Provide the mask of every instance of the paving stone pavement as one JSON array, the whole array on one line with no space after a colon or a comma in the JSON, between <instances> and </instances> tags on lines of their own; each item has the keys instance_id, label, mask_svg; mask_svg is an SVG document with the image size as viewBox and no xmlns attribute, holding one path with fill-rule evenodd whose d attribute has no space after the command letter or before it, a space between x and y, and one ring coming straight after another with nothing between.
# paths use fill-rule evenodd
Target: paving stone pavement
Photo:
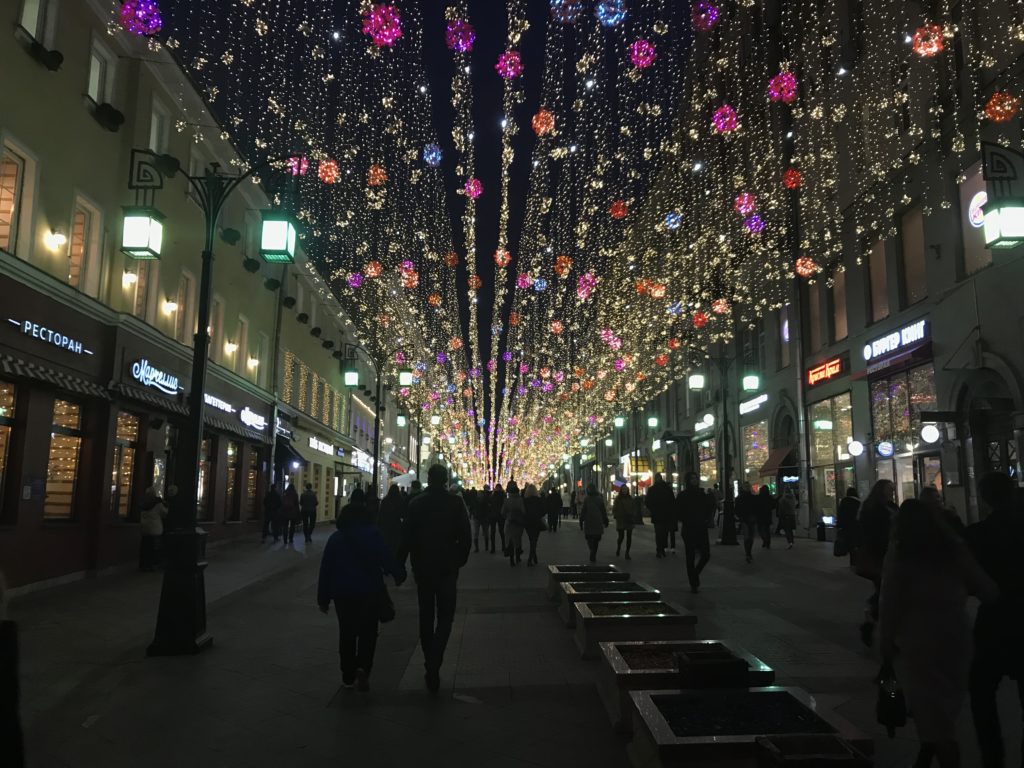
<instances>
[{"instance_id":1,"label":"paving stone pavement","mask_svg":"<svg viewBox=\"0 0 1024 768\"><path fill-rule=\"evenodd\" d=\"M571 520L560 531L541 535L539 568L511 567L501 556L475 552L461 575L458 611L442 675L442 695L434 698L424 691L413 582L392 591L399 617L382 628L369 695L338 688L335 618L321 615L314 606L316 570L328 530L317 531L313 545L288 548L244 542L215 550L208 573L212 650L194 658L145 659L159 596L159 576L126 574L25 595L11 606L22 631L24 711L30 768L100 768L186 766L198 768L353 765L387 768L394 766L629 766L623 740L612 732L593 685L599 662L583 662L543 591L547 563L581 562L587 545ZM739 547L714 546L701 593L693 596L685 583L683 552L655 560L651 527L636 529L631 562L614 557L614 543L606 535L599 557L615 562L698 615L697 636L727 638L744 646L776 669L779 684L800 686L876 739L876 765L886 768L908 765L914 750L912 726L890 742L874 723L874 686L878 659L860 645L856 630L868 586L831 556L829 545L799 539L794 549L756 550L754 564L746 565ZM1009 755L1019 748L1021 715L1010 688L1000 690L1004 723L1013 725ZM965 768L979 764L966 711L959 726Z\"/></svg>"}]
</instances>

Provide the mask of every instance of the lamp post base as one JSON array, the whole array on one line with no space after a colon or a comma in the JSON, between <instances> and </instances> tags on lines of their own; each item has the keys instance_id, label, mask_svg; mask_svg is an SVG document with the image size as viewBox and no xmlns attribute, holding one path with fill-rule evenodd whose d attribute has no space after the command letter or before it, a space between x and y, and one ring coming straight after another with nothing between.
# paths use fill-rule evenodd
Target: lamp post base
<instances>
[{"instance_id":1,"label":"lamp post base","mask_svg":"<svg viewBox=\"0 0 1024 768\"><path fill-rule=\"evenodd\" d=\"M163 534L162 545L166 560L155 637L147 649L147 656L194 655L210 647L214 639L207 631L205 584L204 572L207 566L205 555L207 533L198 527L192 530L172 531Z\"/></svg>"}]
</instances>

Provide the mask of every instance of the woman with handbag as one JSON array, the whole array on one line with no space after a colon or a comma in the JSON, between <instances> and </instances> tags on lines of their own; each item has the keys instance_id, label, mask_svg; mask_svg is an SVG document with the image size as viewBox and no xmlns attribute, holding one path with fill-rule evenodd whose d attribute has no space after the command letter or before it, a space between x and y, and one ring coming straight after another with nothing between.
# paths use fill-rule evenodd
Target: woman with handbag
<instances>
[{"instance_id":1,"label":"woman with handbag","mask_svg":"<svg viewBox=\"0 0 1024 768\"><path fill-rule=\"evenodd\" d=\"M524 489L524 505L525 509L524 528L528 538L529 545L528 566L536 565L538 563L537 548L540 533L548 528L545 523L545 505L535 485L529 483Z\"/></svg>"},{"instance_id":2,"label":"woman with handbag","mask_svg":"<svg viewBox=\"0 0 1024 768\"><path fill-rule=\"evenodd\" d=\"M918 499L909 499L898 510L892 542L884 561L880 607L881 649L885 662L893 662L916 726L921 744L915 768L928 768L936 758L941 768L959 768L959 750L955 735L957 718L967 694L971 651L971 627L966 608L968 595L975 595L987 604L998 599L998 588L977 563L964 542L937 512Z\"/></svg>"},{"instance_id":3,"label":"woman with handbag","mask_svg":"<svg viewBox=\"0 0 1024 768\"><path fill-rule=\"evenodd\" d=\"M860 509L857 521L858 534L855 573L873 583L874 591L867 601L864 621L860 626L861 641L867 646L872 646L877 619L883 562L889 546L890 526L898 511L896 504L896 485L890 480L883 479L876 482Z\"/></svg>"},{"instance_id":4,"label":"woman with handbag","mask_svg":"<svg viewBox=\"0 0 1024 768\"><path fill-rule=\"evenodd\" d=\"M339 654L343 685L348 688L356 687L361 691L369 691L369 678L375 652L379 623L391 621L396 613L383 580L384 573L393 575L397 586L405 580L404 569L397 563L380 530L372 521L363 491L357 489L339 515L337 531L329 538L322 557L319 577L317 602L322 613L327 613L332 601L335 606L339 627Z\"/></svg>"}]
</instances>

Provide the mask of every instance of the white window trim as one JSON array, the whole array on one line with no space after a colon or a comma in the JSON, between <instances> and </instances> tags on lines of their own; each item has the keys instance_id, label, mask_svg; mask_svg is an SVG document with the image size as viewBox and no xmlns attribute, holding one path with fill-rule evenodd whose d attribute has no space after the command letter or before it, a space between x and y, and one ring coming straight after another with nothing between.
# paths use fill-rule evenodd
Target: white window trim
<instances>
[{"instance_id":1,"label":"white window trim","mask_svg":"<svg viewBox=\"0 0 1024 768\"><path fill-rule=\"evenodd\" d=\"M22 0L18 16L18 25L32 36L32 38L48 49L52 48L55 39L57 8L56 0L38 0L38 15L33 29L24 25L24 17L27 0ZM42 25L40 25L40 14L42 18Z\"/></svg>"},{"instance_id":2,"label":"white window trim","mask_svg":"<svg viewBox=\"0 0 1024 768\"><path fill-rule=\"evenodd\" d=\"M210 340L211 352L210 357L213 361L223 363L227 356L223 346L226 341L224 325L224 320L226 304L222 296L218 294L213 294L210 304Z\"/></svg>"},{"instance_id":3,"label":"white window trim","mask_svg":"<svg viewBox=\"0 0 1024 768\"><path fill-rule=\"evenodd\" d=\"M75 210L80 207L89 214L91 226L87 234L86 251L82 266L82 273L77 290L95 298L99 296L104 261L102 257L104 242L104 222L102 210L98 204L88 196L76 190L65 228L70 239ZM65 246L68 259L70 256L70 242Z\"/></svg>"},{"instance_id":4,"label":"white window trim","mask_svg":"<svg viewBox=\"0 0 1024 768\"><path fill-rule=\"evenodd\" d=\"M23 174L20 193L21 197L15 232L15 246L13 255L25 261L31 261L39 234L35 231L34 214L37 209L39 182L39 166L38 157L28 149L26 145L4 132L0 132L0 147L10 150L24 160Z\"/></svg>"},{"instance_id":5,"label":"white window trim","mask_svg":"<svg viewBox=\"0 0 1024 768\"><path fill-rule=\"evenodd\" d=\"M104 103L113 103L117 71L117 57L110 48L105 45L98 37L94 35L90 44L88 65L85 69L86 80L84 93L98 105ZM96 53L105 61L105 77L102 86L102 93L98 94L99 99L93 98L89 91L89 82L92 70L92 53Z\"/></svg>"},{"instance_id":6,"label":"white window trim","mask_svg":"<svg viewBox=\"0 0 1024 768\"><path fill-rule=\"evenodd\" d=\"M153 151L159 153L167 153L169 150L171 118L171 111L161 100L154 96L152 100L150 115L149 138L149 148ZM154 146L153 135L156 118L158 115L164 119L163 129L160 136L157 137L157 146Z\"/></svg>"},{"instance_id":7,"label":"white window trim","mask_svg":"<svg viewBox=\"0 0 1024 768\"><path fill-rule=\"evenodd\" d=\"M190 279L190 291L186 297L185 306L179 306L174 317L174 325L172 335L181 343L187 346L192 346L196 331L197 317L196 307L197 283L195 275L192 271L184 268L179 272ZM177 313L185 313L183 324L185 338L181 339L177 338ZM175 296L177 296L177 287L180 283L180 276L179 281L175 286Z\"/></svg>"},{"instance_id":8,"label":"white window trim","mask_svg":"<svg viewBox=\"0 0 1024 768\"><path fill-rule=\"evenodd\" d=\"M247 363L249 356L249 338L251 327L248 317L243 314L239 314L237 319L236 328L236 337L234 341L237 345L233 369L242 376L245 377L247 372ZM245 329L245 336L241 333L243 326Z\"/></svg>"}]
</instances>

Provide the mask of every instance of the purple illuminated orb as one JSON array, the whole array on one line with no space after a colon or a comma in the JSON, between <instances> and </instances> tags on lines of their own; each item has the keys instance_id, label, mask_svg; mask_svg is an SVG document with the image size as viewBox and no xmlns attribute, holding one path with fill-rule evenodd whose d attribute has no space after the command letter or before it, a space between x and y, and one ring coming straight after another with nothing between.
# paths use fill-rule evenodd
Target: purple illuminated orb
<instances>
[{"instance_id":1,"label":"purple illuminated orb","mask_svg":"<svg viewBox=\"0 0 1024 768\"><path fill-rule=\"evenodd\" d=\"M483 185L481 181L475 177L467 180L464 186L464 193L471 199L475 200L481 196L483 192Z\"/></svg>"},{"instance_id":2,"label":"purple illuminated orb","mask_svg":"<svg viewBox=\"0 0 1024 768\"><path fill-rule=\"evenodd\" d=\"M363 33L369 36L377 47L391 47L402 35L400 13L394 5L376 4L363 14Z\"/></svg>"},{"instance_id":3,"label":"purple illuminated orb","mask_svg":"<svg viewBox=\"0 0 1024 768\"><path fill-rule=\"evenodd\" d=\"M738 117L734 108L728 104L724 104L715 111L712 117L712 124L716 132L722 134L730 133L734 131L738 128Z\"/></svg>"},{"instance_id":4,"label":"purple illuminated orb","mask_svg":"<svg viewBox=\"0 0 1024 768\"><path fill-rule=\"evenodd\" d=\"M357 272L353 273L348 277L347 282L350 288L354 289L358 289L363 285L364 277L361 273Z\"/></svg>"},{"instance_id":5,"label":"purple illuminated orb","mask_svg":"<svg viewBox=\"0 0 1024 768\"><path fill-rule=\"evenodd\" d=\"M633 65L639 69L644 69L650 67L654 62L656 58L655 46L645 39L637 39L630 47L630 58Z\"/></svg>"},{"instance_id":6,"label":"purple illuminated orb","mask_svg":"<svg viewBox=\"0 0 1024 768\"><path fill-rule=\"evenodd\" d=\"M691 16L691 21L695 29L704 32L709 32L716 26L719 20L719 8L713 3L702 0L693 5Z\"/></svg>"},{"instance_id":7,"label":"purple illuminated orb","mask_svg":"<svg viewBox=\"0 0 1024 768\"><path fill-rule=\"evenodd\" d=\"M794 74L788 71L783 71L771 78L767 89L768 95L771 101L790 104L796 101L798 94L798 81Z\"/></svg>"},{"instance_id":8,"label":"purple illuminated orb","mask_svg":"<svg viewBox=\"0 0 1024 768\"><path fill-rule=\"evenodd\" d=\"M495 69L502 78L508 80L513 79L521 75L523 71L523 65L520 53L513 50L508 50L500 55L496 64Z\"/></svg>"},{"instance_id":9,"label":"purple illuminated orb","mask_svg":"<svg viewBox=\"0 0 1024 768\"><path fill-rule=\"evenodd\" d=\"M755 213L744 220L744 225L750 234L760 234L765 229L766 225L765 221L759 214Z\"/></svg>"},{"instance_id":10,"label":"purple illuminated orb","mask_svg":"<svg viewBox=\"0 0 1024 768\"><path fill-rule=\"evenodd\" d=\"M476 35L473 27L468 22L461 20L454 20L448 24L446 31L446 43L449 49L458 53L467 53L472 51Z\"/></svg>"},{"instance_id":11,"label":"purple illuminated orb","mask_svg":"<svg viewBox=\"0 0 1024 768\"><path fill-rule=\"evenodd\" d=\"M151 36L162 30L163 22L156 0L125 0L122 5L120 13L120 23L126 31L139 36Z\"/></svg>"}]
</instances>

